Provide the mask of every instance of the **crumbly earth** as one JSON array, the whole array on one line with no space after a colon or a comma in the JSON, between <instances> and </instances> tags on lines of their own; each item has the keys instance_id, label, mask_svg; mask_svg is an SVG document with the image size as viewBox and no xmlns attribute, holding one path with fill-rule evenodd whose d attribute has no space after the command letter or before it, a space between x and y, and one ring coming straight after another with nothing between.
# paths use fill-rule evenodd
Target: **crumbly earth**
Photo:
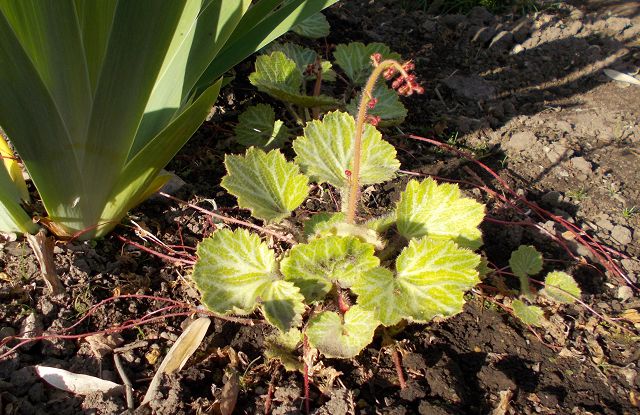
<instances>
[{"instance_id":1,"label":"crumbly earth","mask_svg":"<svg viewBox=\"0 0 640 415\"><path fill-rule=\"evenodd\" d=\"M384 131L397 150L405 171L465 181L464 190L487 204L489 220L483 224L486 255L496 267L506 267L509 253L522 243L535 245L546 256L545 268L571 272L582 287L584 305L545 307L548 323L541 329L529 329L501 308L518 282L496 273L479 286L460 315L428 326L410 326L397 336L407 386L401 390L388 347L375 340L358 358L344 361L324 359L311 385L311 409L314 414L629 414L640 411L640 348L638 342L640 295L629 283L637 284L640 273L640 86L613 80L602 72L606 68L636 76L640 68L640 2L599 0L560 2L522 16L521 9L496 16L479 7L464 15L430 15L407 0L349 0L327 12L333 30L326 43L305 41L321 52L346 41L383 42L414 62L427 93L406 99L409 115L402 127ZM96 243L73 241L56 245L56 267L67 292L57 298L46 295L35 259L24 240L5 237L0 255L0 339L27 331L58 332L74 323L90 307L115 294L133 293L154 295L197 304L198 295L189 280L189 267L166 262L116 238L120 235L155 248L148 236L121 226L109 237ZM54 366L122 383L111 356L114 346L133 385L135 402L140 402L164 354L181 333L185 317L172 317L113 335L102 354L82 339L48 339L25 346L0 362L0 414L112 414L126 411L126 398L95 393L83 398L55 389L39 379L32 365ZM178 374L165 378L150 409L140 408L135 413L175 414L219 413L221 392L229 373L225 347L232 347L239 355L240 390L235 413L262 413L269 398L272 414L302 413L302 377L262 358L262 344L268 328L214 320L198 352ZM187 182L176 195L210 209L214 203L227 214L246 219L247 213L234 208L234 200L219 186L224 152L242 150L232 140L232 127L245 103L269 99L256 93L246 80L252 60L240 64L236 81L224 91L210 118L168 168ZM193 247L216 227L215 222L189 208L156 197L133 212L132 218L165 244ZM107 304L67 334L91 333L135 319L162 306L158 301L122 299ZM517 194L550 212L540 217L520 200L513 207L498 198L508 194L497 180L475 164L402 135L410 133L443 141L470 153L493 169ZM365 191L365 208L377 212L392 204L408 179L402 176L392 183ZM559 223L563 218L608 251L622 274L616 274ZM319 196L305 205L307 211L323 209L328 202ZM480 189L484 186L497 192L493 196Z\"/></svg>"}]
</instances>

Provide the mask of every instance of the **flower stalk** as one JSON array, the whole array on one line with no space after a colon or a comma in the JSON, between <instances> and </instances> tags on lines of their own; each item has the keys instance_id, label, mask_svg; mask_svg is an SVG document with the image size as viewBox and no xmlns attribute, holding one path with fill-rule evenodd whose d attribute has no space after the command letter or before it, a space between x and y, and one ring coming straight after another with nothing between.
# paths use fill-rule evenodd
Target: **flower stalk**
<instances>
[{"instance_id":1,"label":"flower stalk","mask_svg":"<svg viewBox=\"0 0 640 415\"><path fill-rule=\"evenodd\" d=\"M399 74L392 84L392 88L397 90L399 94L407 96L416 93L420 94L425 91L416 81L415 75L408 73L416 67L410 60L401 65L397 60L392 59L382 60L380 53L375 53L371 57L374 68L365 85L359 105L356 123L356 129L354 141L354 147L353 166L351 172L347 210L347 223L355 223L355 215L359 194L360 182L359 184L362 146L362 138L365 121L375 126L380 121L380 117L372 116L367 115L367 111L373 109L377 103L377 98L373 97L372 93L378 79L382 74L387 81Z\"/></svg>"}]
</instances>

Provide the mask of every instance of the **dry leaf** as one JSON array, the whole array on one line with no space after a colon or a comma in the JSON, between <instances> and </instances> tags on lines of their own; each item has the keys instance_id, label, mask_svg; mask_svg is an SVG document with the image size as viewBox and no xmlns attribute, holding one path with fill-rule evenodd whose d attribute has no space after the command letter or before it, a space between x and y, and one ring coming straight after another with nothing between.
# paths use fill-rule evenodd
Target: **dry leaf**
<instances>
[{"instance_id":1,"label":"dry leaf","mask_svg":"<svg viewBox=\"0 0 640 415\"><path fill-rule=\"evenodd\" d=\"M124 341L122 337L119 333L116 333L105 336L104 334L97 334L85 337L85 341L89 344L91 350L98 359L101 359L105 356L113 351L113 349L121 345Z\"/></svg>"},{"instance_id":2,"label":"dry leaf","mask_svg":"<svg viewBox=\"0 0 640 415\"><path fill-rule=\"evenodd\" d=\"M220 397L217 403L219 412L220 415L231 415L235 407L240 389L240 379L237 370L230 364L226 372L226 380L222 389Z\"/></svg>"},{"instance_id":3,"label":"dry leaf","mask_svg":"<svg viewBox=\"0 0 640 415\"><path fill-rule=\"evenodd\" d=\"M492 411L492 415L505 415L508 411L510 406L510 402L513 395L513 392L509 389L499 392L500 400L498 406Z\"/></svg>"},{"instance_id":4,"label":"dry leaf","mask_svg":"<svg viewBox=\"0 0 640 415\"><path fill-rule=\"evenodd\" d=\"M199 346L205 335L210 324L210 319L207 317L201 317L196 320L187 327L171 348L162 362L150 384L141 406L147 404L155 395L163 375L172 373L182 369L186 362Z\"/></svg>"},{"instance_id":5,"label":"dry leaf","mask_svg":"<svg viewBox=\"0 0 640 415\"><path fill-rule=\"evenodd\" d=\"M612 79L620 82L624 82L637 85L640 85L640 80L639 80L632 76L615 70L609 69L605 69L603 70L606 75Z\"/></svg>"},{"instance_id":6,"label":"dry leaf","mask_svg":"<svg viewBox=\"0 0 640 415\"><path fill-rule=\"evenodd\" d=\"M47 286L50 293L54 296L66 292L57 274L53 254L54 238L47 238L45 229L41 229L36 235L24 234L35 255L40 267L41 274Z\"/></svg>"},{"instance_id":7,"label":"dry leaf","mask_svg":"<svg viewBox=\"0 0 640 415\"><path fill-rule=\"evenodd\" d=\"M61 369L39 365L34 367L38 375L49 384L54 387L65 391L80 395L85 395L96 392L101 392L105 394L112 394L122 392L123 386L110 381L87 375L74 373Z\"/></svg>"},{"instance_id":8,"label":"dry leaf","mask_svg":"<svg viewBox=\"0 0 640 415\"><path fill-rule=\"evenodd\" d=\"M640 314L638 310L631 308L633 309L628 309L623 312L621 316L624 319L634 324L640 324Z\"/></svg>"}]
</instances>

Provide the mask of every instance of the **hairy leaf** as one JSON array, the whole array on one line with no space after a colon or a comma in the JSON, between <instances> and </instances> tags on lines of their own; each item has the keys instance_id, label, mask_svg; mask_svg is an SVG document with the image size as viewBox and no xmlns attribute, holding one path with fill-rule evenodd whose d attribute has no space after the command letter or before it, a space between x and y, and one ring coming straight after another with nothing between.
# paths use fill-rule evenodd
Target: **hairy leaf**
<instances>
[{"instance_id":1,"label":"hairy leaf","mask_svg":"<svg viewBox=\"0 0 640 415\"><path fill-rule=\"evenodd\" d=\"M305 310L304 303L304 298L300 291L300 289L290 282L282 280L277 280L266 286L261 295L261 308L268 322L284 332L300 325L302 321L302 314Z\"/></svg>"},{"instance_id":2,"label":"hairy leaf","mask_svg":"<svg viewBox=\"0 0 640 415\"><path fill-rule=\"evenodd\" d=\"M257 300L271 283L277 279L274 253L262 242L258 236L241 229L233 231L226 229L216 231L212 237L204 239L199 245L197 250L198 260L195 265L192 277L201 293L203 304L212 311L223 314L247 314L252 312L258 304Z\"/></svg>"},{"instance_id":3,"label":"hairy leaf","mask_svg":"<svg viewBox=\"0 0 640 415\"><path fill-rule=\"evenodd\" d=\"M514 274L519 276L524 275L534 275L538 273L542 270L542 255L532 246L521 245L516 251L512 252L509 262L510 267Z\"/></svg>"},{"instance_id":4,"label":"hairy leaf","mask_svg":"<svg viewBox=\"0 0 640 415\"><path fill-rule=\"evenodd\" d=\"M401 124L407 116L407 110L400 100L398 94L383 83L379 83L373 88L372 97L378 100L374 108L367 110L367 114L380 117L379 126L384 127L392 126ZM347 107L349 113L356 117L362 94L360 92L355 99L350 101Z\"/></svg>"},{"instance_id":5,"label":"hairy leaf","mask_svg":"<svg viewBox=\"0 0 640 415\"><path fill-rule=\"evenodd\" d=\"M530 306L521 301L516 299L512 302L513 314L523 322L528 325L540 327L542 324L543 312L541 308L536 306Z\"/></svg>"},{"instance_id":6,"label":"hairy leaf","mask_svg":"<svg viewBox=\"0 0 640 415\"><path fill-rule=\"evenodd\" d=\"M339 102L335 99L326 95L312 96L308 96L302 91L303 81L303 77L294 60L290 59L282 52L277 51L267 55L260 55L256 60L256 70L249 77L250 82L260 91L268 94L277 99L297 105L305 107L312 107L329 108L336 107Z\"/></svg>"},{"instance_id":7,"label":"hairy leaf","mask_svg":"<svg viewBox=\"0 0 640 415\"><path fill-rule=\"evenodd\" d=\"M281 261L281 271L287 281L293 282L301 291L307 301L314 301L321 300L330 290L333 284L337 283L343 288L349 288L360 276L364 272L379 265L379 259L374 256L374 249L372 245L360 242L356 237L327 236L313 240L307 244L300 244L293 247L286 258Z\"/></svg>"},{"instance_id":8,"label":"hairy leaf","mask_svg":"<svg viewBox=\"0 0 640 415\"><path fill-rule=\"evenodd\" d=\"M298 346L302 340L302 334L299 330L294 328L286 332L277 331L277 332L265 338L265 356L269 359L276 359L280 361L287 371L303 371L303 365L300 359L295 353Z\"/></svg>"},{"instance_id":9,"label":"hairy leaf","mask_svg":"<svg viewBox=\"0 0 640 415\"><path fill-rule=\"evenodd\" d=\"M286 217L305 200L309 191L307 177L299 173L299 167L292 162L288 162L279 150L273 150L268 153L256 148L249 148L244 156L236 155L226 155L225 160L227 174L222 181L222 186L232 194L237 197L239 206L251 210L253 216L269 222L276 222Z\"/></svg>"},{"instance_id":10,"label":"hairy leaf","mask_svg":"<svg viewBox=\"0 0 640 415\"><path fill-rule=\"evenodd\" d=\"M402 295L406 296L406 305L408 314L411 320L419 322L427 322L436 316L447 317L461 312L464 301L463 294L480 282L476 268L480 260L480 256L467 249L458 247L455 243L449 240L435 240L427 237L419 240L412 240L406 248L401 252L396 261L396 277L402 289Z\"/></svg>"},{"instance_id":11,"label":"hairy leaf","mask_svg":"<svg viewBox=\"0 0 640 415\"><path fill-rule=\"evenodd\" d=\"M397 324L401 319L409 317L409 313L406 308L406 302L405 293L403 287L390 270L381 267L377 267L363 273L356 283L351 287L352 291L358 295L358 303L362 308L373 312L375 319L379 320L384 326L391 326Z\"/></svg>"},{"instance_id":12,"label":"hairy leaf","mask_svg":"<svg viewBox=\"0 0 640 415\"><path fill-rule=\"evenodd\" d=\"M337 313L326 311L319 314L310 319L306 332L310 344L317 349L327 357L340 358L352 358L359 354L373 339L374 332L379 323L374 317L372 312L364 309L357 305L350 308L344 315L343 319Z\"/></svg>"},{"instance_id":13,"label":"hairy leaf","mask_svg":"<svg viewBox=\"0 0 640 415\"><path fill-rule=\"evenodd\" d=\"M484 216L484 206L473 199L462 197L458 186L454 184L437 184L433 179L429 178L421 182L410 180L397 205L397 227L400 234L409 239L425 236L436 239L450 239L462 246L476 249L482 244L480 231L478 227Z\"/></svg>"},{"instance_id":14,"label":"hairy leaf","mask_svg":"<svg viewBox=\"0 0 640 415\"><path fill-rule=\"evenodd\" d=\"M354 84L363 86L373 69L371 59L371 55L375 53L380 53L384 59L391 59L400 60L402 59L400 55L391 51L388 46L381 43L372 43L365 45L359 42L354 42L347 44L338 44L334 53L335 63L340 67Z\"/></svg>"},{"instance_id":15,"label":"hairy leaf","mask_svg":"<svg viewBox=\"0 0 640 415\"><path fill-rule=\"evenodd\" d=\"M241 144L247 147L254 146L269 149L280 148L289 137L289 131L282 121L275 119L275 113L272 107L266 104L259 104L248 108L239 116L237 125L234 131L236 140Z\"/></svg>"},{"instance_id":16,"label":"hairy leaf","mask_svg":"<svg viewBox=\"0 0 640 415\"><path fill-rule=\"evenodd\" d=\"M349 182L346 171L352 171L353 150L355 131L355 119L347 113L335 111L325 115L322 121L314 120L308 123L304 130L304 135L296 139L292 144L297 155L296 160L302 167L303 171L310 176L313 181L328 183L339 188L344 188ZM362 151L360 183L364 185L380 183L392 179L400 166L394 147L382 139L381 134L375 127L365 123L362 140Z\"/></svg>"},{"instance_id":17,"label":"hairy leaf","mask_svg":"<svg viewBox=\"0 0 640 415\"><path fill-rule=\"evenodd\" d=\"M326 236L336 234L330 230L338 223L342 223L346 221L346 215L340 212L334 213L323 212L314 215L304 223L304 233L306 237L310 239L314 237Z\"/></svg>"},{"instance_id":18,"label":"hairy leaf","mask_svg":"<svg viewBox=\"0 0 640 415\"><path fill-rule=\"evenodd\" d=\"M311 16L300 23L291 28L292 31L301 36L315 39L328 36L330 32L330 25L325 16L320 12Z\"/></svg>"},{"instance_id":19,"label":"hairy leaf","mask_svg":"<svg viewBox=\"0 0 640 415\"><path fill-rule=\"evenodd\" d=\"M545 288L541 291L545 296L562 303L575 303L575 297L580 298L581 294L581 290L572 276L564 272L558 271L548 273L545 279Z\"/></svg>"},{"instance_id":20,"label":"hairy leaf","mask_svg":"<svg viewBox=\"0 0 640 415\"><path fill-rule=\"evenodd\" d=\"M365 222L364 225L369 228L380 234L384 233L389 229L396 224L396 213L397 212L393 211L378 217L373 218Z\"/></svg>"},{"instance_id":21,"label":"hairy leaf","mask_svg":"<svg viewBox=\"0 0 640 415\"><path fill-rule=\"evenodd\" d=\"M307 72L307 68L315 63L319 55L314 51L297 44L287 42L283 44L275 43L266 48L266 53L271 53L275 51L280 51L295 62L297 67L303 75L306 80L316 80L316 75ZM331 63L322 59L321 63L322 75L322 80L325 81L334 82L336 78L335 70L333 71Z\"/></svg>"}]
</instances>

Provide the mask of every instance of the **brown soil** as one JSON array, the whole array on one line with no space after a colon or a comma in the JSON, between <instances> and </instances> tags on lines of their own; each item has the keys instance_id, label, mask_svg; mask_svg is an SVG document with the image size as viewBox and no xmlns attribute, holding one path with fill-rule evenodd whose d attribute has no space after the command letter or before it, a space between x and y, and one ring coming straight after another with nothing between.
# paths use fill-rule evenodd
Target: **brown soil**
<instances>
[{"instance_id":1,"label":"brown soil","mask_svg":"<svg viewBox=\"0 0 640 415\"><path fill-rule=\"evenodd\" d=\"M615 261L632 284L640 274L640 216L633 207L640 209L640 87L614 81L603 74L604 67L636 75L640 65L640 3L635 1L571 1L524 16L513 14L493 15L480 7L465 15L432 16L420 11L398 7L398 0L351 0L327 12L333 28L327 44L380 41L414 61L427 93L406 100L410 115L403 126L385 132L399 151L404 170L468 181L500 190L499 183L472 163L401 136L401 132L437 138L472 153L496 171L519 194L572 223L618 253ZM463 313L443 322L409 327L398 335L407 387L401 390L389 350L377 339L358 358L346 361L326 359L324 370L311 386L311 407L314 414L638 414L640 398L638 327L618 319L625 310L640 310L639 293L605 268L594 254L575 242L556 222L526 211L524 216L469 185L466 189L489 205L489 216L505 221L530 221L540 227L511 226L487 221L483 226L487 256L498 268L506 265L510 252L522 243L534 245L546 255L545 268L570 271L580 283L585 304L546 310L549 324L534 332L495 305L495 288L518 287L513 278L494 276L470 300ZM155 295L197 304L197 295L188 279L189 267L167 263L112 236L96 243L66 242L56 246L56 265L67 293L59 297L47 297L34 257L23 240L4 240L0 257L4 270L0 283L0 338L19 334L28 322L51 333L71 325L90 307L117 292ZM245 356L240 362L241 386L236 413L263 413L270 383L274 388L271 414L301 413L302 375L286 371L262 358L262 342L269 329L261 325L249 327L215 319L199 350L179 374L166 379L150 408L157 414L214 413L228 361L220 350L228 345ZM0 363L0 414L124 413L125 397L96 394L82 398L59 391L40 381L31 366L41 363L122 383L109 353L99 358L86 341L55 339L28 344ZM228 134L239 112L248 101L262 100L245 80L252 62L239 65L237 81L223 93L215 112L169 167L188 183L176 195L184 200L212 200L227 213L248 219L219 185L224 152L240 150ZM139 403L161 359L153 360L154 353L162 357L182 331L183 316L123 331L115 341L126 371L134 386L134 400ZM164 244L194 246L216 226L203 215L162 199L153 199L131 214ZM156 301L123 299L108 303L71 333L92 333L139 317L162 306ZM366 206L379 209L392 201L407 178L382 187ZM113 233L150 245L124 226ZM630 335L594 313L614 320L636 334ZM550 232L565 242L570 253L548 236ZM504 412L499 409L501 396L510 396Z\"/></svg>"}]
</instances>

